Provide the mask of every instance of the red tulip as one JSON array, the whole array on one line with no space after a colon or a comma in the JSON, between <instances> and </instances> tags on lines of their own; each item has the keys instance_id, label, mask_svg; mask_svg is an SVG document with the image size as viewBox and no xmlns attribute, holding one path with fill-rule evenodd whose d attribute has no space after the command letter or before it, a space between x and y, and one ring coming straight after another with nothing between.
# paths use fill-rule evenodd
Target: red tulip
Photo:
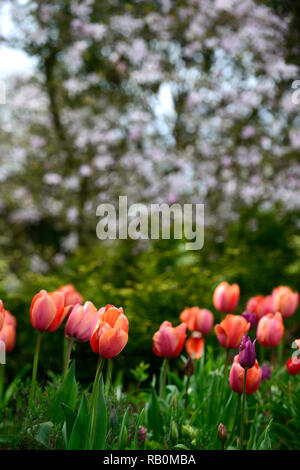
<instances>
[{"instance_id":1,"label":"red tulip","mask_svg":"<svg viewBox=\"0 0 300 470\"><path fill-rule=\"evenodd\" d=\"M239 301L240 293L240 289L238 284L231 285L226 282L221 282L216 288L213 295L213 303L216 309L222 312L229 313L233 312L237 306Z\"/></svg>"},{"instance_id":2,"label":"red tulip","mask_svg":"<svg viewBox=\"0 0 300 470\"><path fill-rule=\"evenodd\" d=\"M0 299L0 331L4 323L5 315L5 311L3 305L3 303Z\"/></svg>"},{"instance_id":3,"label":"red tulip","mask_svg":"<svg viewBox=\"0 0 300 470\"><path fill-rule=\"evenodd\" d=\"M274 309L282 314L283 318L288 318L292 316L298 308L299 300L299 296L298 292L294 292L288 287L284 286L280 286L272 290L272 298L274 306Z\"/></svg>"},{"instance_id":4,"label":"red tulip","mask_svg":"<svg viewBox=\"0 0 300 470\"><path fill-rule=\"evenodd\" d=\"M187 308L180 314L180 320L187 324L187 328L191 331L196 331L200 332L203 336L208 334L211 330L214 322L214 317L211 311L207 309L201 309L198 307L193 307Z\"/></svg>"},{"instance_id":5,"label":"red tulip","mask_svg":"<svg viewBox=\"0 0 300 470\"><path fill-rule=\"evenodd\" d=\"M257 328L257 337L258 341L262 346L267 347L272 347L277 346L280 342L284 332L284 327L281 313L278 312L274 314L270 313L262 317L259 322Z\"/></svg>"},{"instance_id":6,"label":"red tulip","mask_svg":"<svg viewBox=\"0 0 300 470\"><path fill-rule=\"evenodd\" d=\"M67 284L67 285L60 287L57 291L64 295L64 304L65 306L72 305L81 304L83 299L82 296L75 288L72 284Z\"/></svg>"},{"instance_id":7,"label":"red tulip","mask_svg":"<svg viewBox=\"0 0 300 470\"><path fill-rule=\"evenodd\" d=\"M75 305L71 310L66 323L65 333L67 338L74 338L78 341L83 342L89 341L92 333L95 327L99 314L97 309L91 301L87 301L83 306L79 304Z\"/></svg>"},{"instance_id":8,"label":"red tulip","mask_svg":"<svg viewBox=\"0 0 300 470\"><path fill-rule=\"evenodd\" d=\"M91 336L90 343L93 350L96 353L107 359L112 358L119 354L125 347L128 341L128 333L129 325L128 320L124 313L122 308L117 308L112 305L108 305L99 310L99 316Z\"/></svg>"},{"instance_id":9,"label":"red tulip","mask_svg":"<svg viewBox=\"0 0 300 470\"><path fill-rule=\"evenodd\" d=\"M296 358L292 357L290 358L289 358L286 364L287 372L291 375L297 375L299 372L300 374L300 360Z\"/></svg>"},{"instance_id":10,"label":"red tulip","mask_svg":"<svg viewBox=\"0 0 300 470\"><path fill-rule=\"evenodd\" d=\"M32 301L30 311L30 319L32 326L36 329L40 331L45 331L52 332L59 328L65 317L67 313L64 309L64 298L62 294L56 291L49 293L42 289L37 295L35 295Z\"/></svg>"},{"instance_id":11,"label":"red tulip","mask_svg":"<svg viewBox=\"0 0 300 470\"><path fill-rule=\"evenodd\" d=\"M246 319L241 316L237 315L228 314L223 321L219 324L215 325L215 332L221 345L225 348L230 348L234 349L238 348L244 335L246 336L250 328L250 323L246 321Z\"/></svg>"},{"instance_id":12,"label":"red tulip","mask_svg":"<svg viewBox=\"0 0 300 470\"><path fill-rule=\"evenodd\" d=\"M255 315L256 323L257 324L260 319L265 315L268 313L275 313L274 308L272 296L267 296L260 295L252 297L248 300L246 307L246 311L247 313L251 313Z\"/></svg>"},{"instance_id":13,"label":"red tulip","mask_svg":"<svg viewBox=\"0 0 300 470\"><path fill-rule=\"evenodd\" d=\"M202 357L204 345L204 338L198 335L196 334L198 333L193 333L187 340L185 345L187 353L191 356L192 356L192 354L195 359L199 359Z\"/></svg>"},{"instance_id":14,"label":"red tulip","mask_svg":"<svg viewBox=\"0 0 300 470\"><path fill-rule=\"evenodd\" d=\"M16 339L16 325L17 323L15 318L9 311L5 311L5 318L3 326L0 332L0 341L3 341L5 344L5 348L6 352L11 352L13 349L15 345Z\"/></svg>"},{"instance_id":15,"label":"red tulip","mask_svg":"<svg viewBox=\"0 0 300 470\"><path fill-rule=\"evenodd\" d=\"M156 355L160 357L173 358L177 357L180 353L183 347L186 337L186 324L182 323L176 327L172 327L171 323L165 320L161 325L158 331L154 334L153 339L153 351Z\"/></svg>"},{"instance_id":16,"label":"red tulip","mask_svg":"<svg viewBox=\"0 0 300 470\"><path fill-rule=\"evenodd\" d=\"M241 394L243 391L244 379L245 369L239 364L238 359L238 354L234 359L234 361L230 372L229 379L229 384L232 390L237 393ZM246 383L246 394L252 394L257 391L261 382L262 378L262 372L256 360L254 366L247 370Z\"/></svg>"}]
</instances>

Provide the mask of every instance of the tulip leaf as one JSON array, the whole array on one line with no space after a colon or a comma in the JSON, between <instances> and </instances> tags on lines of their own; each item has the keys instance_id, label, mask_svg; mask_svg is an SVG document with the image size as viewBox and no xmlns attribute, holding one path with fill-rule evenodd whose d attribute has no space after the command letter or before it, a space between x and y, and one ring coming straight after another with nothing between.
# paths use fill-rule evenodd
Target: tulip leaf
<instances>
[{"instance_id":1,"label":"tulip leaf","mask_svg":"<svg viewBox=\"0 0 300 470\"><path fill-rule=\"evenodd\" d=\"M273 419L271 419L267 427L264 431L260 437L258 442L258 446L257 446L259 450L271 450L271 442L269 434L270 434L270 430L272 425Z\"/></svg>"},{"instance_id":2,"label":"tulip leaf","mask_svg":"<svg viewBox=\"0 0 300 470\"><path fill-rule=\"evenodd\" d=\"M101 373L97 386L94 406L96 407L95 414L95 423L93 424L94 428L94 435L93 442L91 442L91 446L93 450L105 450L107 427L107 413L105 399L104 390L104 386L102 374ZM93 410L90 411L93 412Z\"/></svg>"},{"instance_id":3,"label":"tulip leaf","mask_svg":"<svg viewBox=\"0 0 300 470\"><path fill-rule=\"evenodd\" d=\"M143 408L136 422L135 430L134 443L134 449L137 449L138 445L138 434L139 426L144 416L145 411L144 408Z\"/></svg>"},{"instance_id":4,"label":"tulip leaf","mask_svg":"<svg viewBox=\"0 0 300 470\"><path fill-rule=\"evenodd\" d=\"M75 361L73 361L70 368L69 368L68 372L56 394L54 401L54 404L52 412L51 419L55 424L63 420L64 414L61 405L63 404L68 406L72 409L76 408L75 407L77 394L77 386L75 376Z\"/></svg>"},{"instance_id":5,"label":"tulip leaf","mask_svg":"<svg viewBox=\"0 0 300 470\"><path fill-rule=\"evenodd\" d=\"M62 408L65 416L65 421L63 429L63 434L66 448L68 445L68 443L70 439L71 434L76 418L76 414L68 405L62 404Z\"/></svg>"},{"instance_id":6,"label":"tulip leaf","mask_svg":"<svg viewBox=\"0 0 300 470\"><path fill-rule=\"evenodd\" d=\"M257 432L257 420L258 410L258 406L256 406L256 410L255 414L251 427L250 431L250 435L249 440L247 446L247 450L256 450Z\"/></svg>"},{"instance_id":7,"label":"tulip leaf","mask_svg":"<svg viewBox=\"0 0 300 470\"><path fill-rule=\"evenodd\" d=\"M49 446L49 441L51 429L53 428L53 423L49 421L50 422L45 422L40 424L38 433L36 434L35 439L46 447L48 448Z\"/></svg>"},{"instance_id":8,"label":"tulip leaf","mask_svg":"<svg viewBox=\"0 0 300 470\"><path fill-rule=\"evenodd\" d=\"M129 407L128 407L125 412L122 422L120 432L118 444L118 449L123 451L127 443L127 437L128 439L126 423L127 417L129 411Z\"/></svg>"},{"instance_id":9,"label":"tulip leaf","mask_svg":"<svg viewBox=\"0 0 300 470\"><path fill-rule=\"evenodd\" d=\"M155 390L152 385L151 388L151 393L150 400L147 405L146 412L147 410L147 421L149 429L153 430L153 435L154 439L160 436L162 432L162 422L157 395Z\"/></svg>"},{"instance_id":10,"label":"tulip leaf","mask_svg":"<svg viewBox=\"0 0 300 470\"><path fill-rule=\"evenodd\" d=\"M88 434L88 407L87 400L85 395L83 395L81 401L77 416L73 426L68 445L68 450L84 450L87 448Z\"/></svg>"}]
</instances>

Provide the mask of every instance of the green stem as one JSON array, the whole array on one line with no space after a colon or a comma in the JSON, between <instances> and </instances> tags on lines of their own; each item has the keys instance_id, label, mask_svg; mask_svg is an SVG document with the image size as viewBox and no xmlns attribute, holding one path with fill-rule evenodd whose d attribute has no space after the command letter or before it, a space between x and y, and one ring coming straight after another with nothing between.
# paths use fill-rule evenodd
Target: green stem
<instances>
[{"instance_id":1,"label":"green stem","mask_svg":"<svg viewBox=\"0 0 300 470\"><path fill-rule=\"evenodd\" d=\"M168 366L168 358L165 358L162 366L163 370L162 372L162 376L160 384L160 392L159 394L162 399L164 398L165 387L167 374Z\"/></svg>"},{"instance_id":2,"label":"green stem","mask_svg":"<svg viewBox=\"0 0 300 470\"><path fill-rule=\"evenodd\" d=\"M99 382L100 376L104 363L104 358L101 356L99 356L96 372L95 378L93 386L91 399L90 406L90 413L92 413L91 429L90 434L90 442L92 443L94 442L95 432L96 419L97 405L97 400L99 388Z\"/></svg>"},{"instance_id":3,"label":"green stem","mask_svg":"<svg viewBox=\"0 0 300 470\"><path fill-rule=\"evenodd\" d=\"M30 409L32 405L33 400L35 391L37 372L38 362L39 357L40 347L42 336L42 332L39 332L38 334L35 351L33 364L32 377L31 387L30 391L28 408Z\"/></svg>"},{"instance_id":4,"label":"green stem","mask_svg":"<svg viewBox=\"0 0 300 470\"><path fill-rule=\"evenodd\" d=\"M184 409L186 409L188 397L188 391L190 380L190 376L187 377L186 385L185 396Z\"/></svg>"},{"instance_id":5,"label":"green stem","mask_svg":"<svg viewBox=\"0 0 300 470\"><path fill-rule=\"evenodd\" d=\"M236 405L235 404L234 418L230 435L227 442L227 448L230 445L234 432L237 419L238 411L240 403L241 395L240 393L237 398Z\"/></svg>"},{"instance_id":6,"label":"green stem","mask_svg":"<svg viewBox=\"0 0 300 470\"><path fill-rule=\"evenodd\" d=\"M105 383L105 394L108 395L111 383L112 377L113 363L112 359L108 359L107 368L106 378Z\"/></svg>"},{"instance_id":7,"label":"green stem","mask_svg":"<svg viewBox=\"0 0 300 470\"><path fill-rule=\"evenodd\" d=\"M68 367L70 359L73 346L74 342L74 339L72 338L67 340L67 348L65 354L64 366L63 371L63 377L65 377L68 371Z\"/></svg>"},{"instance_id":8,"label":"green stem","mask_svg":"<svg viewBox=\"0 0 300 470\"><path fill-rule=\"evenodd\" d=\"M243 393L242 401L241 418L240 437L240 442L241 450L243 447L243 443L244 425L244 415L245 407L246 389L246 381L247 373L247 369L246 367L244 376Z\"/></svg>"},{"instance_id":9,"label":"green stem","mask_svg":"<svg viewBox=\"0 0 300 470\"><path fill-rule=\"evenodd\" d=\"M228 365L229 359L229 355L230 351L228 348L226 351L226 355L224 368L223 377L222 385L220 397L220 410L222 404L225 387L225 385L227 374Z\"/></svg>"}]
</instances>

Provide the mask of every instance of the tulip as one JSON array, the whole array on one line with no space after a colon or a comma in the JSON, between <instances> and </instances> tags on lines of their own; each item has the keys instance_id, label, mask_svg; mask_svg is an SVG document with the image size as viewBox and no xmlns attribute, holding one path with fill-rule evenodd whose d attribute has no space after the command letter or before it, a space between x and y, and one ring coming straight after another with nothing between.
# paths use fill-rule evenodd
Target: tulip
<instances>
[{"instance_id":1,"label":"tulip","mask_svg":"<svg viewBox=\"0 0 300 470\"><path fill-rule=\"evenodd\" d=\"M138 431L138 444L141 445L144 443L147 437L147 431L145 427L143 426L139 426Z\"/></svg>"},{"instance_id":2,"label":"tulip","mask_svg":"<svg viewBox=\"0 0 300 470\"><path fill-rule=\"evenodd\" d=\"M239 301L240 293L240 289L238 284L231 285L226 282L221 282L216 288L213 295L213 303L216 309L222 312L229 313L233 312L237 306Z\"/></svg>"},{"instance_id":3,"label":"tulip","mask_svg":"<svg viewBox=\"0 0 300 470\"><path fill-rule=\"evenodd\" d=\"M184 310L180 315L180 321L187 323L187 327L191 332L196 331L200 332L203 336L207 335L211 331L214 321L214 317L211 311L207 309L201 309L198 307L192 307Z\"/></svg>"},{"instance_id":4,"label":"tulip","mask_svg":"<svg viewBox=\"0 0 300 470\"><path fill-rule=\"evenodd\" d=\"M266 364L265 363L261 366L262 376L262 381L268 381L271 377L271 371L270 367Z\"/></svg>"},{"instance_id":5,"label":"tulip","mask_svg":"<svg viewBox=\"0 0 300 470\"><path fill-rule=\"evenodd\" d=\"M37 295L35 295L32 301L30 311L30 319L32 326L36 329L40 331L45 331L52 332L59 328L64 319L66 315L64 308L64 298L62 294L56 291L49 293L42 289Z\"/></svg>"},{"instance_id":6,"label":"tulip","mask_svg":"<svg viewBox=\"0 0 300 470\"><path fill-rule=\"evenodd\" d=\"M224 444L228 438L228 435L226 426L222 423L220 423L218 427L218 438L221 440L222 444L222 449L224 449Z\"/></svg>"},{"instance_id":7,"label":"tulip","mask_svg":"<svg viewBox=\"0 0 300 470\"><path fill-rule=\"evenodd\" d=\"M117 308L112 305L108 305L100 309L98 313L98 318L91 335L90 342L92 348L94 352L104 358L109 359L118 355L125 347L128 341L128 333L129 325L128 320L124 313L122 308Z\"/></svg>"},{"instance_id":8,"label":"tulip","mask_svg":"<svg viewBox=\"0 0 300 470\"><path fill-rule=\"evenodd\" d=\"M250 322L250 329L254 329L256 324L256 317L254 313L250 313L244 312L243 311L242 316L249 324Z\"/></svg>"},{"instance_id":9,"label":"tulip","mask_svg":"<svg viewBox=\"0 0 300 470\"><path fill-rule=\"evenodd\" d=\"M64 303L65 307L69 305L72 305L81 304L83 299L82 296L75 288L72 284L68 284L59 288L58 291L59 292L64 296Z\"/></svg>"},{"instance_id":10,"label":"tulip","mask_svg":"<svg viewBox=\"0 0 300 470\"><path fill-rule=\"evenodd\" d=\"M186 324L182 323L176 327L172 327L171 323L165 320L161 325L158 331L154 334L153 339L153 351L156 355L160 357L171 358L176 358L180 353L183 347L186 337Z\"/></svg>"},{"instance_id":11,"label":"tulip","mask_svg":"<svg viewBox=\"0 0 300 470\"><path fill-rule=\"evenodd\" d=\"M219 324L215 325L215 332L220 343L222 347L229 349L235 349L239 346L243 336L247 334L250 328L250 323L246 321L246 319L241 316L236 315L228 314L223 321Z\"/></svg>"},{"instance_id":12,"label":"tulip","mask_svg":"<svg viewBox=\"0 0 300 470\"><path fill-rule=\"evenodd\" d=\"M255 339L252 344L250 337L249 339L249 337L244 336L240 345L238 359L239 363L244 369L253 367L255 363L256 359L255 346Z\"/></svg>"},{"instance_id":13,"label":"tulip","mask_svg":"<svg viewBox=\"0 0 300 470\"><path fill-rule=\"evenodd\" d=\"M85 342L89 341L92 333L96 324L99 315L97 309L92 302L87 301L83 306L79 304L70 307L70 312L66 324L65 331L65 335L68 341L67 349L66 349L64 361L64 376L66 375L74 341Z\"/></svg>"},{"instance_id":14,"label":"tulip","mask_svg":"<svg viewBox=\"0 0 300 470\"><path fill-rule=\"evenodd\" d=\"M278 312L274 314L269 313L260 319L257 328L257 337L258 341L262 346L267 347L272 347L277 346L280 342L284 332L284 327L281 313Z\"/></svg>"},{"instance_id":15,"label":"tulip","mask_svg":"<svg viewBox=\"0 0 300 470\"><path fill-rule=\"evenodd\" d=\"M298 292L294 292L288 287L284 286L280 286L272 290L272 297L274 305L275 310L281 313L284 318L288 318L292 316L298 308L299 300L299 296Z\"/></svg>"},{"instance_id":16,"label":"tulip","mask_svg":"<svg viewBox=\"0 0 300 470\"><path fill-rule=\"evenodd\" d=\"M0 331L0 341L3 341L5 344L5 351L9 353L10 352L12 351L15 345L16 339L16 320L14 316L8 311L5 311L5 318L3 326L1 330Z\"/></svg>"},{"instance_id":17,"label":"tulip","mask_svg":"<svg viewBox=\"0 0 300 470\"><path fill-rule=\"evenodd\" d=\"M255 319L256 325L260 319L265 315L268 313L275 313L274 308L272 296L267 296L259 295L254 297L250 298L246 306L246 313L255 315Z\"/></svg>"},{"instance_id":18,"label":"tulip","mask_svg":"<svg viewBox=\"0 0 300 470\"><path fill-rule=\"evenodd\" d=\"M291 375L298 375L296 374L300 373L300 360L297 358L292 357L290 358L289 358L286 364L287 372Z\"/></svg>"},{"instance_id":19,"label":"tulip","mask_svg":"<svg viewBox=\"0 0 300 470\"><path fill-rule=\"evenodd\" d=\"M194 373L195 368L195 364L193 359L190 355L184 366L183 371L184 375L186 375L188 377L192 376Z\"/></svg>"},{"instance_id":20,"label":"tulip","mask_svg":"<svg viewBox=\"0 0 300 470\"><path fill-rule=\"evenodd\" d=\"M204 338L199 335L198 337L197 332L191 335L187 340L185 345L187 353L191 356L192 356L192 354L195 359L199 359L202 357L204 344Z\"/></svg>"},{"instance_id":21,"label":"tulip","mask_svg":"<svg viewBox=\"0 0 300 470\"><path fill-rule=\"evenodd\" d=\"M238 355L236 355L230 372L229 379L229 385L233 391L240 394L243 393L243 386L245 374L245 369L239 364ZM247 370L246 385L246 394L252 394L256 392L261 382L262 378L262 372L256 359L254 366Z\"/></svg>"}]
</instances>

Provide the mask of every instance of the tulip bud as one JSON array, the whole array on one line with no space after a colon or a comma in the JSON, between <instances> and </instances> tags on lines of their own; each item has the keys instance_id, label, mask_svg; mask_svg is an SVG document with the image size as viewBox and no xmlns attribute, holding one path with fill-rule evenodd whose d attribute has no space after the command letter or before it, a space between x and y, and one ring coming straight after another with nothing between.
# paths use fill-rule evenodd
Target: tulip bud
<instances>
[{"instance_id":1,"label":"tulip bud","mask_svg":"<svg viewBox=\"0 0 300 470\"><path fill-rule=\"evenodd\" d=\"M265 381L269 380L271 376L271 370L269 366L267 364L263 364L261 367L262 375L262 380Z\"/></svg>"},{"instance_id":2,"label":"tulip bud","mask_svg":"<svg viewBox=\"0 0 300 470\"><path fill-rule=\"evenodd\" d=\"M218 438L223 442L225 442L226 441L228 437L227 430L226 426L222 423L220 423L218 429Z\"/></svg>"},{"instance_id":3,"label":"tulip bud","mask_svg":"<svg viewBox=\"0 0 300 470\"><path fill-rule=\"evenodd\" d=\"M194 373L195 367L193 358L190 356L186 362L184 366L183 372L184 374L185 375L189 377L193 375Z\"/></svg>"},{"instance_id":4,"label":"tulip bud","mask_svg":"<svg viewBox=\"0 0 300 470\"><path fill-rule=\"evenodd\" d=\"M245 336L244 336L240 345L239 350L239 357L238 355L239 364L244 368L250 368L254 366L256 358L255 348L255 344L256 340L252 343L250 338Z\"/></svg>"},{"instance_id":5,"label":"tulip bud","mask_svg":"<svg viewBox=\"0 0 300 470\"><path fill-rule=\"evenodd\" d=\"M139 426L138 431L138 444L140 445L145 442L145 441L147 437L147 431L145 427L143 426Z\"/></svg>"}]
</instances>

